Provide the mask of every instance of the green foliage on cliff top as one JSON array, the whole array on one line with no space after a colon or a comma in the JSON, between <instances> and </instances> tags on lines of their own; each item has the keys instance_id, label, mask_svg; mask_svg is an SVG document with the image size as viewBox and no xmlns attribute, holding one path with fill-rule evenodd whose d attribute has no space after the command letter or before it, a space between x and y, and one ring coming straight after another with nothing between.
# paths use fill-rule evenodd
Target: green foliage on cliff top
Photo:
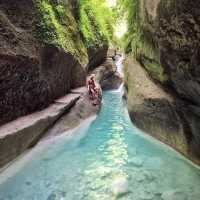
<instances>
[{"instance_id":1,"label":"green foliage on cliff top","mask_svg":"<svg viewBox=\"0 0 200 200\"><path fill-rule=\"evenodd\" d=\"M66 5L63 0L59 2L61 3L55 3L54 4L52 0L35 0L35 4L38 11L38 24L36 24L36 35L41 41L46 43L53 44L64 49L65 51L70 53L74 55L80 62L85 62L86 56L86 50L82 41L79 35L79 30L76 22L72 14L70 9L70 5Z\"/></svg>"},{"instance_id":2,"label":"green foliage on cliff top","mask_svg":"<svg viewBox=\"0 0 200 200\"><path fill-rule=\"evenodd\" d=\"M105 1L106 0L79 0L79 25L80 31L82 34L86 47L96 47L100 46L104 44L108 44L112 39L113 37L113 33L114 17L111 9L106 6Z\"/></svg>"},{"instance_id":3,"label":"green foliage on cliff top","mask_svg":"<svg viewBox=\"0 0 200 200\"><path fill-rule=\"evenodd\" d=\"M123 40L124 47L127 54L128 53L132 52L136 53L138 49L138 46L140 46L140 42L142 41L142 36L139 25L139 15L137 11L139 0L118 0L118 15L122 15L123 14L126 16L128 28L127 32L124 37Z\"/></svg>"},{"instance_id":4,"label":"green foliage on cliff top","mask_svg":"<svg viewBox=\"0 0 200 200\"><path fill-rule=\"evenodd\" d=\"M126 53L132 53L136 59L140 61L152 77L162 82L166 80L167 78L164 72L164 70L161 64L160 65L159 51L156 45L157 44L152 35L153 34L149 32L148 28L148 25L145 7L145 0L118 0L119 9L118 9L120 14L125 13L127 19L128 29L127 33L126 34L123 39L123 43L124 47Z\"/></svg>"}]
</instances>

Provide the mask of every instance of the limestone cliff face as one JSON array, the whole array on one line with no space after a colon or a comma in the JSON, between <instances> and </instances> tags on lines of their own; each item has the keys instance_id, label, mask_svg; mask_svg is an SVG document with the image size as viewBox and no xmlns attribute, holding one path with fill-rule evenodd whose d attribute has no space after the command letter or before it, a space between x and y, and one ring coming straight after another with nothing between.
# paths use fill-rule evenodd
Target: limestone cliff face
<instances>
[{"instance_id":1,"label":"limestone cliff face","mask_svg":"<svg viewBox=\"0 0 200 200\"><path fill-rule=\"evenodd\" d=\"M135 16L136 22L136 33L137 37L132 40L132 49L135 55L152 79L159 82L164 88L168 88L168 93L172 93L175 98L173 102L176 112L181 120L180 122L184 129L184 134L187 140L188 151L193 151L196 155L200 155L200 130L199 126L200 118L200 86L199 82L200 74L199 68L200 48L199 44L200 38L200 17L199 19L200 7L198 0L146 0L136 1L136 12ZM156 103L156 95L152 98ZM164 128L162 129L166 132L171 132ZM172 120L177 120L175 116ZM143 124L139 126L143 129Z\"/></svg>"},{"instance_id":2,"label":"limestone cliff face","mask_svg":"<svg viewBox=\"0 0 200 200\"><path fill-rule=\"evenodd\" d=\"M191 160L192 160L200 165L200 159L192 151L191 145L189 145L189 137L192 135L186 131L187 124L183 121L183 117L180 114L180 110L184 106L183 102L179 101L172 95L167 91L163 90L163 88L158 84L152 81L148 74L140 64L131 57L127 57L125 64L125 78L126 92L125 96L127 100L128 108L131 119L135 125L154 137L169 145L186 156Z\"/></svg>"},{"instance_id":3,"label":"limestone cliff face","mask_svg":"<svg viewBox=\"0 0 200 200\"><path fill-rule=\"evenodd\" d=\"M102 45L104 46L100 46L96 48L97 47L89 47L88 50L88 54L89 62L87 67L89 71L93 70L100 65L105 61L107 57L108 45Z\"/></svg>"},{"instance_id":4,"label":"limestone cliff face","mask_svg":"<svg viewBox=\"0 0 200 200\"><path fill-rule=\"evenodd\" d=\"M85 84L88 61L87 49L85 48L81 38L75 18L77 9L77 1L37 0L22 0L18 1L12 0L7 1L0 1L0 125L16 118L47 107L53 100L69 92L73 88L79 87ZM105 55L107 50L103 51Z\"/></svg>"}]
</instances>

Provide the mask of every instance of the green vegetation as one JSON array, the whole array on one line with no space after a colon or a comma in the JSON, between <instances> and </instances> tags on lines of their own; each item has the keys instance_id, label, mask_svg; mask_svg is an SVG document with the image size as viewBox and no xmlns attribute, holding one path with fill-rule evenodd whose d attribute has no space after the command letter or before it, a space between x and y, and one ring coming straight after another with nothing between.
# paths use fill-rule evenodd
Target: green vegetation
<instances>
[{"instance_id":1,"label":"green vegetation","mask_svg":"<svg viewBox=\"0 0 200 200\"><path fill-rule=\"evenodd\" d=\"M126 15L128 27L128 30L123 39L123 43L125 50L126 53L130 53L133 52L135 56L136 57L140 55L140 51L143 50L146 45L144 39L145 39L143 31L141 25L142 27L142 23L143 23L140 16L138 16L143 14L139 12L141 11L139 10L138 10L140 6L140 0L118 0L118 6L119 4L118 10L119 14L123 13Z\"/></svg>"},{"instance_id":2,"label":"green vegetation","mask_svg":"<svg viewBox=\"0 0 200 200\"><path fill-rule=\"evenodd\" d=\"M149 73L153 79L157 80L161 82L163 82L167 80L167 76L165 74L163 69L161 65L154 60L151 60L147 58L145 59L143 59L142 63L143 65Z\"/></svg>"},{"instance_id":3,"label":"green vegetation","mask_svg":"<svg viewBox=\"0 0 200 200\"><path fill-rule=\"evenodd\" d=\"M133 54L135 58L141 62L142 64L147 70L153 78L162 82L166 80L167 78L164 72L163 68L160 63L159 51L157 47L157 42L153 40L155 39L150 31L151 29L149 24L148 19L145 8L145 0L118 0L118 13L125 13L125 14L127 21L128 26L128 30L123 39L122 43L126 53L128 54L129 53Z\"/></svg>"},{"instance_id":4,"label":"green vegetation","mask_svg":"<svg viewBox=\"0 0 200 200\"><path fill-rule=\"evenodd\" d=\"M36 25L36 35L42 42L55 45L62 48L66 51L76 56L80 61L84 61L86 57L86 48L97 48L102 46L106 44L107 46L113 39L113 34L114 30L115 18L114 12L111 8L107 7L105 0L79 0L77 7L77 13L76 20L73 15L71 9L71 5L70 1L62 0L58 1L48 0L34 0L38 13L38 19Z\"/></svg>"},{"instance_id":5,"label":"green vegetation","mask_svg":"<svg viewBox=\"0 0 200 200\"><path fill-rule=\"evenodd\" d=\"M112 10L106 6L105 0L79 0L79 25L80 31L83 37L84 42L87 48L92 47L96 47L100 46L104 44L108 44L113 38L113 27L115 23L115 19Z\"/></svg>"},{"instance_id":6,"label":"green vegetation","mask_svg":"<svg viewBox=\"0 0 200 200\"><path fill-rule=\"evenodd\" d=\"M38 24L36 24L36 36L42 41L46 43L53 44L64 49L66 51L76 56L79 61L83 62L86 58L86 50L82 41L79 35L79 31L78 26L71 12L70 7L65 5L64 2L60 1L60 3L51 3L54 1L48 0L35 0L35 4L38 11L38 18L39 16Z\"/></svg>"}]
</instances>

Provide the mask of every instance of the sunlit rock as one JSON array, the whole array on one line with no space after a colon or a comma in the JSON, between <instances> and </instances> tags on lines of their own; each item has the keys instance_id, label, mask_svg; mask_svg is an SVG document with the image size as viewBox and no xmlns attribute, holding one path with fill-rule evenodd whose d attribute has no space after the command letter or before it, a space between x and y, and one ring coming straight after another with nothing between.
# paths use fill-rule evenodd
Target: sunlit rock
<instances>
[{"instance_id":1,"label":"sunlit rock","mask_svg":"<svg viewBox=\"0 0 200 200\"><path fill-rule=\"evenodd\" d=\"M129 191L128 182L126 178L124 177L119 177L114 180L112 185L111 188L113 195L117 197L120 197L127 194Z\"/></svg>"},{"instance_id":2,"label":"sunlit rock","mask_svg":"<svg viewBox=\"0 0 200 200\"><path fill-rule=\"evenodd\" d=\"M136 173L135 177L135 180L138 182L143 182L146 178L144 174L139 172L138 171L138 176Z\"/></svg>"}]
</instances>

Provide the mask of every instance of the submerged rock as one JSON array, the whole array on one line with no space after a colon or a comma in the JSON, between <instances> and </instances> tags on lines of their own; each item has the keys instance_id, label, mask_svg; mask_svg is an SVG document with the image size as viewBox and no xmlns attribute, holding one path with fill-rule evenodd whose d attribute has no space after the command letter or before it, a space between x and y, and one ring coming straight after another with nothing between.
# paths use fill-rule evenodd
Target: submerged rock
<instances>
[{"instance_id":1,"label":"submerged rock","mask_svg":"<svg viewBox=\"0 0 200 200\"><path fill-rule=\"evenodd\" d=\"M142 167L143 163L143 160L141 158L137 157L132 157L134 158L131 158L128 162L132 165L139 168Z\"/></svg>"},{"instance_id":2,"label":"submerged rock","mask_svg":"<svg viewBox=\"0 0 200 200\"><path fill-rule=\"evenodd\" d=\"M55 191L57 192L53 192L48 196L47 200L65 200L66 198L66 192L60 191Z\"/></svg>"},{"instance_id":3,"label":"submerged rock","mask_svg":"<svg viewBox=\"0 0 200 200\"><path fill-rule=\"evenodd\" d=\"M47 199L48 200L56 200L56 194L53 193L49 195Z\"/></svg>"},{"instance_id":4,"label":"submerged rock","mask_svg":"<svg viewBox=\"0 0 200 200\"><path fill-rule=\"evenodd\" d=\"M173 191L167 191L163 193L161 197L162 199L163 200L188 200L188 198L186 194L180 191L173 190L175 191L171 190Z\"/></svg>"},{"instance_id":5,"label":"submerged rock","mask_svg":"<svg viewBox=\"0 0 200 200\"><path fill-rule=\"evenodd\" d=\"M125 195L129 192L129 187L127 179L124 177L119 177L115 178L112 184L111 189L112 192L114 196L118 198L119 197L121 197Z\"/></svg>"}]
</instances>

